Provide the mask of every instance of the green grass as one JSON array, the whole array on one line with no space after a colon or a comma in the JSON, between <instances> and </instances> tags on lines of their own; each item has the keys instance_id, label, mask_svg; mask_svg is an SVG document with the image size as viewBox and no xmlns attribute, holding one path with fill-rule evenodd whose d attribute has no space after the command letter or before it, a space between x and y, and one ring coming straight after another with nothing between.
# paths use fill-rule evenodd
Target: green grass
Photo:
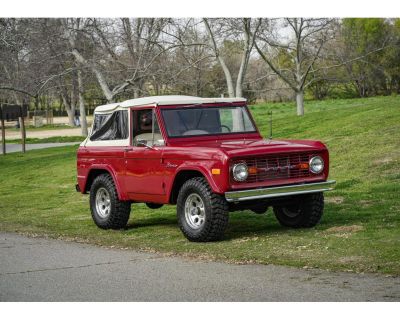
<instances>
[{"instance_id":1,"label":"green grass","mask_svg":"<svg viewBox=\"0 0 400 320\"><path fill-rule=\"evenodd\" d=\"M274 138L297 138L322 140L329 146L331 157L331 178L338 181L336 190L326 194L325 214L320 224L312 229L295 230L280 227L270 210L267 215L256 215L248 211L232 213L224 241L212 243L192 243L186 240L178 229L174 206L165 206L158 210L150 210L142 204L134 204L128 227L122 231L106 231L98 229L91 220L87 197L74 192L75 177L76 146L31 151L25 154L15 153L0 158L0 230L22 232L110 246L157 251L200 258L221 260L242 263L268 263L301 267L312 267L359 272L376 272L400 275L400 97L379 97L367 99L315 101L306 103L306 114L303 118L296 117L293 103L265 104L250 107L264 135L268 132L267 110L274 110Z\"/></svg>"},{"instance_id":2,"label":"green grass","mask_svg":"<svg viewBox=\"0 0 400 320\"><path fill-rule=\"evenodd\" d=\"M27 144L52 143L75 142L82 142L85 138L86 137L78 136L54 136L56 137L40 138L27 138L26 141ZM21 143L21 139L9 139L5 141L7 142L5 143L15 143L19 144Z\"/></svg>"}]
</instances>

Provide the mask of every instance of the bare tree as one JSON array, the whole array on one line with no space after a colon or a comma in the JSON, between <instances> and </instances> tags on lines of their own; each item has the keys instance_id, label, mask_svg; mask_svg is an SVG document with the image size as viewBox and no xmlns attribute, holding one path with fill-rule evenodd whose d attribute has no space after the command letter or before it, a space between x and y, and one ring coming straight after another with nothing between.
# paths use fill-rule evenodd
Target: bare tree
<instances>
[{"instance_id":1,"label":"bare tree","mask_svg":"<svg viewBox=\"0 0 400 320\"><path fill-rule=\"evenodd\" d=\"M175 44L175 48L167 52L163 55L163 59L154 64L152 68L158 72L153 72L152 81L156 93L160 92L160 88L163 88L163 92L170 93L187 94L199 96L206 94L213 85L210 80L210 76L212 76L213 59L214 55L206 44L208 40L208 36L204 31L202 20L191 18L186 19L175 19L171 20L169 25L163 31L171 45Z\"/></svg>"},{"instance_id":2,"label":"bare tree","mask_svg":"<svg viewBox=\"0 0 400 320\"><path fill-rule=\"evenodd\" d=\"M46 100L49 100L52 89L58 88L65 101L64 102L70 121L70 125L73 125L74 101L73 97L67 97L67 83L75 69L71 64L71 60L64 53L65 49L60 38L60 33L58 20L54 19L5 19L1 21L1 33L5 41L0 52L1 57L0 64L7 76L0 79L0 90L12 93L15 102L19 104L30 99L34 99L35 109L39 108L41 97L46 96Z\"/></svg>"},{"instance_id":3,"label":"bare tree","mask_svg":"<svg viewBox=\"0 0 400 320\"><path fill-rule=\"evenodd\" d=\"M263 34L258 34L258 41L255 46L262 59L296 94L297 114L301 116L304 114L304 91L312 82L309 81L309 75L316 61L320 58L323 47L331 38L329 26L333 21L333 19L316 19L294 18L288 18L275 21L277 27L275 33ZM284 59L283 64L280 55L288 57L290 59Z\"/></svg>"},{"instance_id":4,"label":"bare tree","mask_svg":"<svg viewBox=\"0 0 400 320\"><path fill-rule=\"evenodd\" d=\"M251 18L233 19L215 19L213 20L204 18L203 20L210 38L211 47L214 53L215 57L218 61L224 73L229 97L243 97L243 84L252 50L261 24L261 19L256 19L254 22ZM242 43L241 54L241 60L239 69L236 78L236 87L234 84L234 79L230 70L221 52L221 42L225 41L231 35L236 41L240 41Z\"/></svg>"},{"instance_id":5,"label":"bare tree","mask_svg":"<svg viewBox=\"0 0 400 320\"><path fill-rule=\"evenodd\" d=\"M0 90L11 93L11 97L16 103L21 104L23 100L34 98L37 105L39 102L39 95L44 92L46 85L59 75L53 74L49 68L44 62L48 57L42 47L43 42L36 32L38 24L28 19L10 19L0 19L0 34L2 39L0 54L0 68L3 72L3 77L0 78ZM39 60L39 55L43 56Z\"/></svg>"},{"instance_id":6,"label":"bare tree","mask_svg":"<svg viewBox=\"0 0 400 320\"><path fill-rule=\"evenodd\" d=\"M399 78L398 65L399 22L389 19L376 19L354 20L289 18L285 19L252 19L248 18L218 19L150 19L146 18L98 19L90 18L46 19L22 19L0 18L0 100L21 103L33 101L36 108L63 106L68 114L70 126L74 125L74 113L78 107L81 111L84 132L84 105L101 104L144 95L163 94L184 94L204 96L216 96L226 91L230 97L245 95L250 100L286 101L296 95L298 115L304 114L304 95L306 91L310 92L318 99L341 93L364 96L390 93L398 89ZM259 54L254 55L254 46Z\"/></svg>"},{"instance_id":7,"label":"bare tree","mask_svg":"<svg viewBox=\"0 0 400 320\"><path fill-rule=\"evenodd\" d=\"M65 35L69 42L71 53L82 67L88 69L94 74L103 93L108 102L113 102L118 95L122 93L130 87L135 89L135 96L138 97L138 91L146 78L150 76L150 68L156 60L161 58L162 54L174 46L164 46L161 36L163 30L169 19L130 19L126 18L120 19L81 19L64 19ZM85 52L84 47L79 41L79 37L87 37L84 43L91 42L92 51Z\"/></svg>"}]
</instances>

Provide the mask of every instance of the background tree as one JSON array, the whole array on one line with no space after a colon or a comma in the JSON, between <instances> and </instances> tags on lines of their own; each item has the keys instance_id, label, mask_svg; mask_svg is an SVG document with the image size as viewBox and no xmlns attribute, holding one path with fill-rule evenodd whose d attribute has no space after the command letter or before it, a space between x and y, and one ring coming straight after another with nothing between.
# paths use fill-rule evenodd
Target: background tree
<instances>
[{"instance_id":1,"label":"background tree","mask_svg":"<svg viewBox=\"0 0 400 320\"><path fill-rule=\"evenodd\" d=\"M383 59L385 52L384 50L390 43L392 35L389 26L384 19L376 18L351 18L347 19L343 19L341 27L341 39L342 43L341 50L337 50L337 55L339 62L343 64L348 76L348 80L352 83L357 93L360 97L364 97L378 93L382 90L388 92L383 63Z\"/></svg>"},{"instance_id":2,"label":"background tree","mask_svg":"<svg viewBox=\"0 0 400 320\"><path fill-rule=\"evenodd\" d=\"M259 44L254 44L261 57L268 65L296 94L297 114L304 115L304 90L312 83L309 81L309 75L315 63L320 57L323 47L331 38L330 29L329 27L333 20L329 19L289 18L275 21L275 27L271 33L263 34L258 35ZM284 52L290 60L284 59L284 65L280 64L280 57Z\"/></svg>"},{"instance_id":3,"label":"background tree","mask_svg":"<svg viewBox=\"0 0 400 320\"><path fill-rule=\"evenodd\" d=\"M203 20L210 39L210 46L224 73L229 97L243 97L243 84L248 66L252 50L255 43L255 39L259 31L261 24L261 19L253 19L249 18L233 19L226 18L222 19L208 19L204 18ZM240 52L241 57L239 67L234 77L232 70L226 62L227 56L229 56L230 50L222 50L223 46L227 44L227 39L231 39L236 43L239 50L235 50L232 52ZM234 85L234 81L236 82L236 86Z\"/></svg>"},{"instance_id":4,"label":"background tree","mask_svg":"<svg viewBox=\"0 0 400 320\"><path fill-rule=\"evenodd\" d=\"M298 115L304 114L304 97L318 99L396 94L400 91L400 19L309 19L299 18L277 19L255 19L245 18L203 19L187 18L183 19L137 18L107 19L91 18L43 19L22 19L0 18L0 102L30 103L31 109L53 109L58 112L67 112L70 126L74 125L75 110L80 109L83 135L86 131L84 115L97 105L148 95L179 94L202 96L245 96L250 102L263 101L288 101L296 98Z\"/></svg>"}]
</instances>

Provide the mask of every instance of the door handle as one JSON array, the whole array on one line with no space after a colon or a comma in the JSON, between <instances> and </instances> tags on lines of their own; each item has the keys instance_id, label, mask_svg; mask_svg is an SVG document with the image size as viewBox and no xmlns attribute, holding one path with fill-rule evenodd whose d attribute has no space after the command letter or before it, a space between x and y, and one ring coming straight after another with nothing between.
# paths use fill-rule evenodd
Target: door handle
<instances>
[{"instance_id":1,"label":"door handle","mask_svg":"<svg viewBox=\"0 0 400 320\"><path fill-rule=\"evenodd\" d=\"M132 148L124 148L124 151L127 152L131 151L134 149Z\"/></svg>"}]
</instances>

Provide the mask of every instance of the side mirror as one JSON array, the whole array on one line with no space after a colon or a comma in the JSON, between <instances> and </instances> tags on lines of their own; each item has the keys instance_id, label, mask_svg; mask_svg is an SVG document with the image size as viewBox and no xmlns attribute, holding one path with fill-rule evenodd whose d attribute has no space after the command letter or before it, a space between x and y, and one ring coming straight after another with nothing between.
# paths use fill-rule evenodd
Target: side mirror
<instances>
[{"instance_id":1,"label":"side mirror","mask_svg":"<svg viewBox=\"0 0 400 320\"><path fill-rule=\"evenodd\" d=\"M157 150L157 148L155 148L155 147L148 144L147 145L147 140L137 140L136 145L136 146L141 147L145 147L145 148L153 150Z\"/></svg>"},{"instance_id":2,"label":"side mirror","mask_svg":"<svg viewBox=\"0 0 400 320\"><path fill-rule=\"evenodd\" d=\"M147 140L137 140L136 142L136 146L141 147L147 147Z\"/></svg>"}]
</instances>

